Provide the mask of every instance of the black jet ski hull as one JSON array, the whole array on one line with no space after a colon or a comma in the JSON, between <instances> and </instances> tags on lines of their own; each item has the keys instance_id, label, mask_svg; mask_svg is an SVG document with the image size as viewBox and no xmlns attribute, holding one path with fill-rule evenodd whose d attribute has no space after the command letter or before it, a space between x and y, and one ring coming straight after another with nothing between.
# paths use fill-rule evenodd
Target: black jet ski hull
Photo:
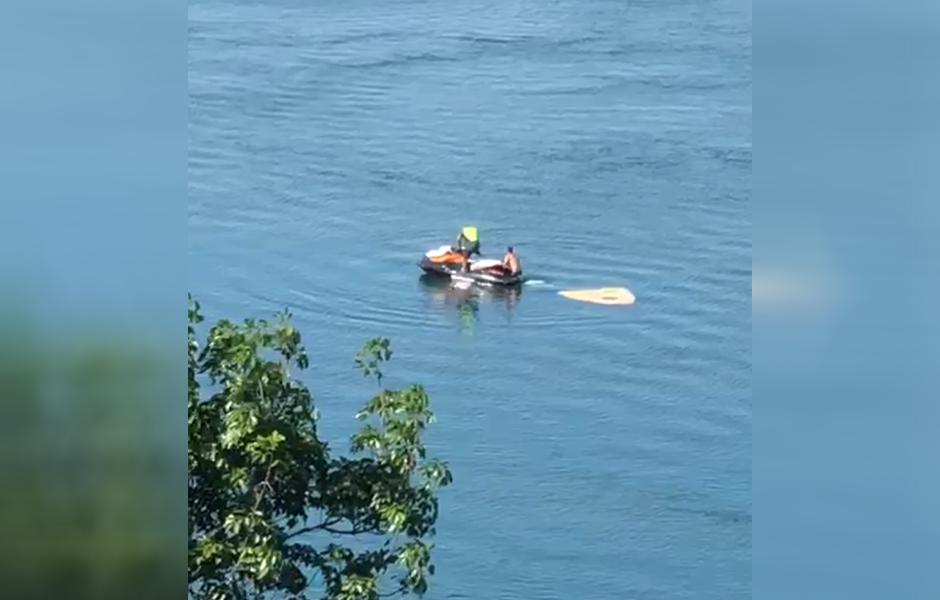
<instances>
[{"instance_id":1,"label":"black jet ski hull","mask_svg":"<svg viewBox=\"0 0 940 600\"><path fill-rule=\"evenodd\" d=\"M418 264L425 272L454 280L486 285L509 286L520 285L523 281L522 274L511 275L494 269L486 269L475 271L471 270L463 271L462 266L452 263L437 263L432 261L427 257L423 257Z\"/></svg>"}]
</instances>

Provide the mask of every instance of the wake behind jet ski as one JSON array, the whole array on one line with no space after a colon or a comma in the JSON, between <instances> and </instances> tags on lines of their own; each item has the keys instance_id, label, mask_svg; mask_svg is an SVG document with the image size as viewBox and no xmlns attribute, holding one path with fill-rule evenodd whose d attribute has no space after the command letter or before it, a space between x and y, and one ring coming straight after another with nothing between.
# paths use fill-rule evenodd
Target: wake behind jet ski
<instances>
[{"instance_id":1,"label":"wake behind jet ski","mask_svg":"<svg viewBox=\"0 0 940 600\"><path fill-rule=\"evenodd\" d=\"M518 269L518 261L510 248L511 260L507 261L470 257L475 254L480 256L477 232L476 227L464 227L453 246L444 246L428 251L418 264L426 272L450 278L451 280L488 285L513 286L523 283L522 273ZM517 268L516 272L510 269L508 264L503 263L510 263Z\"/></svg>"}]
</instances>

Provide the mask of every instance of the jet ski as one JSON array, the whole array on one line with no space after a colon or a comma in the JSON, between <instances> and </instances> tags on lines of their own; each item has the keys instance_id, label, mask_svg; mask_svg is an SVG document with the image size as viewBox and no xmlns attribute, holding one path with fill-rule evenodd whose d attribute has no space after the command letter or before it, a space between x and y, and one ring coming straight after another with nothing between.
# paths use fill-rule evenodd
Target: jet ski
<instances>
[{"instance_id":1,"label":"jet ski","mask_svg":"<svg viewBox=\"0 0 940 600\"><path fill-rule=\"evenodd\" d=\"M427 252L418 264L425 272L449 278L454 281L487 285L512 286L523 283L522 274L513 274L504 268L499 260L478 258L469 260L467 271L463 269L463 255L449 246L444 246Z\"/></svg>"}]
</instances>

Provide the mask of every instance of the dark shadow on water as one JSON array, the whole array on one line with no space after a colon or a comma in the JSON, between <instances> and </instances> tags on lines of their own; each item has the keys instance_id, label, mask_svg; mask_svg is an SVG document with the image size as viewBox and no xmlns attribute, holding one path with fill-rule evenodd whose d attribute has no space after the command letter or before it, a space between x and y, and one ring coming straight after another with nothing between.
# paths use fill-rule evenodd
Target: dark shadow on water
<instances>
[{"instance_id":1,"label":"dark shadow on water","mask_svg":"<svg viewBox=\"0 0 940 600\"><path fill-rule=\"evenodd\" d=\"M481 306L486 305L493 305L499 308L510 322L522 293L523 287L519 286L512 287L472 285L468 287L455 287L448 278L425 274L419 278L420 286L435 304L443 305L452 307L460 322L462 332L472 333L472 328L479 319Z\"/></svg>"}]
</instances>

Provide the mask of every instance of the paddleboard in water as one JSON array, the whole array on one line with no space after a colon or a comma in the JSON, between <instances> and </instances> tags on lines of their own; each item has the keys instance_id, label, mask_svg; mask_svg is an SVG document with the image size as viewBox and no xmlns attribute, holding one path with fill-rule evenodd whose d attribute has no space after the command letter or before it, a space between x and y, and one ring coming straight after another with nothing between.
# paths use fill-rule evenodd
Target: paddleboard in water
<instances>
[{"instance_id":1,"label":"paddleboard in water","mask_svg":"<svg viewBox=\"0 0 940 600\"><path fill-rule=\"evenodd\" d=\"M561 296L578 301L609 305L630 305L634 304L636 299L633 293L627 289L622 288L608 288L577 290L568 290L558 292Z\"/></svg>"}]
</instances>

